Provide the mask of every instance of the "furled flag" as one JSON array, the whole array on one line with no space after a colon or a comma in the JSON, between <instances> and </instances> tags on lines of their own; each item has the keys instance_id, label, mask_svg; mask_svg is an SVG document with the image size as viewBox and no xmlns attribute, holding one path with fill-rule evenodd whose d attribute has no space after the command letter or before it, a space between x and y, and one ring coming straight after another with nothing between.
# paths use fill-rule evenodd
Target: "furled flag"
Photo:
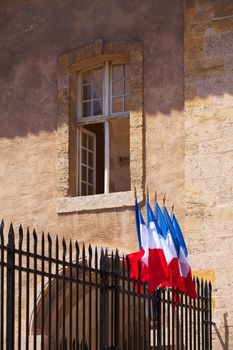
<instances>
[{"instance_id":1,"label":"furled flag","mask_svg":"<svg viewBox=\"0 0 233 350\"><path fill-rule=\"evenodd\" d=\"M180 269L184 291L187 294L192 298L196 298L197 296L194 283L192 277L192 273L191 268L188 261L188 253L187 249L182 232L179 225L174 213L172 211L171 215L171 219L166 209L166 216L169 222L172 222L173 227L174 227L179 245L179 254L178 254Z\"/></svg>"},{"instance_id":2,"label":"furled flag","mask_svg":"<svg viewBox=\"0 0 233 350\"><path fill-rule=\"evenodd\" d=\"M150 206L148 198L146 202L147 222L149 234L149 243L148 262L149 278L148 285L151 295L157 287L164 286L170 286L169 277L169 270L165 256L170 255L171 260L172 258L165 240L162 235L162 233L159 227L156 219Z\"/></svg>"},{"instance_id":3,"label":"furled flag","mask_svg":"<svg viewBox=\"0 0 233 350\"><path fill-rule=\"evenodd\" d=\"M182 291L182 282L179 265L178 256L179 246L175 231L173 226L171 223L171 227L169 227L161 210L157 202L156 201L154 205L155 213L157 213L158 223L162 233L164 239L165 239L170 251L169 250L169 254L165 255L170 274L170 284L174 289L178 288Z\"/></svg>"},{"instance_id":4,"label":"furled flag","mask_svg":"<svg viewBox=\"0 0 233 350\"><path fill-rule=\"evenodd\" d=\"M148 230L141 213L140 209L138 205L137 199L135 199L135 217L137 233L139 247L140 251L129 254L127 256L128 261L130 265L130 277L133 278L139 279L144 282L148 282L149 277L148 266L148 241L149 239L148 234ZM139 264L140 266L140 272L139 269Z\"/></svg>"}]
</instances>

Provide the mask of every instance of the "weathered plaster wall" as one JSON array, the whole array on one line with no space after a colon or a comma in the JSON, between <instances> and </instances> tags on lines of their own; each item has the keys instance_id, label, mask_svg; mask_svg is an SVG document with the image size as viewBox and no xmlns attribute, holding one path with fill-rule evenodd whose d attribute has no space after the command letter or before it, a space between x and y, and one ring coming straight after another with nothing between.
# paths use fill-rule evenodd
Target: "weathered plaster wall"
<instances>
[{"instance_id":1,"label":"weathered plaster wall","mask_svg":"<svg viewBox=\"0 0 233 350\"><path fill-rule=\"evenodd\" d=\"M144 98L143 104L144 114L145 181L151 190L169 193L171 203L175 197L179 216L183 217L184 177L184 126L183 103L183 45L182 0L177 0L121 1L103 1L73 0L46 2L39 0L33 1L1 1L0 14L1 18L0 23L1 48L0 59L1 70L0 93L1 102L0 155L0 213L7 223L11 221L44 230L95 243L111 246L119 246L123 250L134 250L137 246L134 223L133 208L112 209L62 215L56 215L56 194L57 128L58 105L57 96L57 59L62 54L98 40L142 40L143 46L144 64L143 68Z\"/></svg>"},{"instance_id":2,"label":"weathered plaster wall","mask_svg":"<svg viewBox=\"0 0 233 350\"><path fill-rule=\"evenodd\" d=\"M186 206L186 235L188 243L191 247L191 261L194 269L206 268L215 271L214 296L216 305L214 319L216 323L214 335L215 339L215 349L231 349L233 345L233 316L232 290L233 282L232 257L233 237L233 107L233 2L221 0L217 1L192 1L186 0L184 4L185 30L185 115L186 119L185 128L186 132L185 151L185 184Z\"/></svg>"}]
</instances>

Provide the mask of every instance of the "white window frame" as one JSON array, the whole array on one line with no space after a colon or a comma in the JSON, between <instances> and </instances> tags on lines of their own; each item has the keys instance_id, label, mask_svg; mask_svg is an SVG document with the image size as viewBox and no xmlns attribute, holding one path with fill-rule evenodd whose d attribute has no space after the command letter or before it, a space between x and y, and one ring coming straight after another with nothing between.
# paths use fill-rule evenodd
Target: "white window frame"
<instances>
[{"instance_id":1,"label":"white window frame","mask_svg":"<svg viewBox=\"0 0 233 350\"><path fill-rule=\"evenodd\" d=\"M94 139L93 150L90 151L93 153L93 194L97 193L96 192L96 135L90 131L82 127L77 129L77 134L79 149L79 156L78 154L79 162L77 163L79 170L79 180L77 183L79 187L78 189L80 194L82 193L81 187L83 182L81 177L82 171L82 166L84 165L82 162L82 147L83 149L82 140L82 134L84 134L92 136ZM89 168L88 163L88 154L89 150L88 149L88 144L87 146L87 165L84 166L88 168ZM88 180L88 170L87 173L87 179L85 182L87 183L87 187L89 183Z\"/></svg>"},{"instance_id":2,"label":"white window frame","mask_svg":"<svg viewBox=\"0 0 233 350\"><path fill-rule=\"evenodd\" d=\"M77 73L77 118L76 122L78 127L77 130L77 137L80 139L79 127L89 124L100 123L104 123L104 152L105 150L104 159L104 194L108 194L110 191L110 120L115 119L122 119L129 118L130 114L130 111L122 112L112 113L112 71L111 67L114 65L125 64L130 64L125 60L121 60L104 60L98 64L93 65L89 66L82 70ZM84 71L97 68L103 66L103 114L99 116L82 117L82 86L81 75ZM77 193L80 197L81 191L81 186L80 149L79 142L77 142L77 171L78 169L77 176ZM96 186L95 189L94 195L96 192ZM96 179L96 172L95 174L95 181Z\"/></svg>"}]
</instances>

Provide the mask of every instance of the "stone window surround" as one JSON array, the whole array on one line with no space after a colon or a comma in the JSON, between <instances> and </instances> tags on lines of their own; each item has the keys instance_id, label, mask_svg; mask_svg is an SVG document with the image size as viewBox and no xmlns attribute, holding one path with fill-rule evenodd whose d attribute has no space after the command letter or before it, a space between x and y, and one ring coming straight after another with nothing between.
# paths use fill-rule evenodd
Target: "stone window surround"
<instances>
[{"instance_id":1,"label":"stone window surround","mask_svg":"<svg viewBox=\"0 0 233 350\"><path fill-rule=\"evenodd\" d=\"M107 209L128 206L132 206L134 199L133 189L137 188L138 198L139 202L143 197L143 112L142 108L143 104L143 58L142 43L138 41L110 41L96 40L94 43L63 54L58 59L58 96L59 112L57 122L57 213L59 214L101 209ZM75 105L77 81L76 81L77 71L87 64L92 65L100 58L106 59L109 56L121 57L125 55L128 57L129 63L131 100L130 105L130 162L131 184L131 191L102 194L87 196L72 196L72 190L71 188L73 168L75 167L70 156L72 152L71 148L75 140L72 140L72 128L76 128L74 117L76 118L76 109Z\"/></svg>"}]
</instances>

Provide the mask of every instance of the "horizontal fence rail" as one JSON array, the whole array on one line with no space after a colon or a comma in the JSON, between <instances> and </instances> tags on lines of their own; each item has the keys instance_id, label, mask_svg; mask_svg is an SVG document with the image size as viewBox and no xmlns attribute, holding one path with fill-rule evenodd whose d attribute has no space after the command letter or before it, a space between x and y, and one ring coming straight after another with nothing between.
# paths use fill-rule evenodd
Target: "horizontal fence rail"
<instances>
[{"instance_id":1,"label":"horizontal fence rail","mask_svg":"<svg viewBox=\"0 0 233 350\"><path fill-rule=\"evenodd\" d=\"M6 240L4 233L4 222L0 226L0 350L26 349L55 350L106 350L110 349L135 350L157 349L170 350L212 350L212 311L211 298L212 288L210 283L194 280L197 292L197 299L192 299L180 291L169 288L157 289L154 295L149 295L147 285L139 280L130 279L130 267L124 255L120 256L118 251L110 252L106 249L81 246L76 242L57 239L53 240L49 234L38 237L35 231L24 233L21 225L16 235L11 224Z\"/></svg>"}]
</instances>

